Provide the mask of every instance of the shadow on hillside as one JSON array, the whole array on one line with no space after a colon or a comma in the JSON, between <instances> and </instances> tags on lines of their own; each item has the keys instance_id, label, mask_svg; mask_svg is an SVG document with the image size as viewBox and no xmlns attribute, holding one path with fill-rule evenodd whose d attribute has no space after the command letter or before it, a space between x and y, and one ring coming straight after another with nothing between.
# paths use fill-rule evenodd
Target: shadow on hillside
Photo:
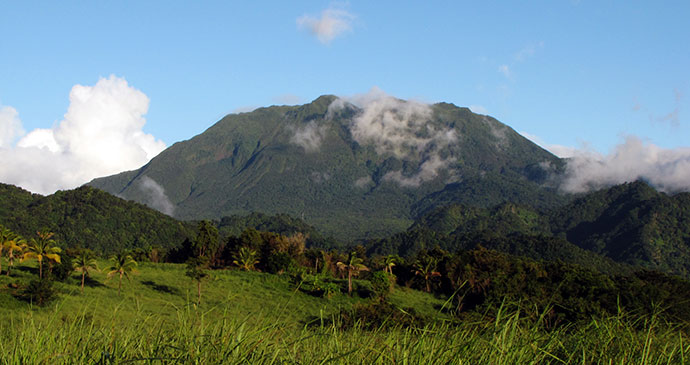
<instances>
[{"instance_id":1,"label":"shadow on hillside","mask_svg":"<svg viewBox=\"0 0 690 365\"><path fill-rule=\"evenodd\" d=\"M95 288L96 287L105 287L105 285L98 281L91 278L92 277L86 276L84 280L84 285L87 287ZM81 276L79 276L79 280L81 280Z\"/></svg>"},{"instance_id":2,"label":"shadow on hillside","mask_svg":"<svg viewBox=\"0 0 690 365\"><path fill-rule=\"evenodd\" d=\"M39 271L38 268L31 267L22 265L18 265L12 268L13 271L19 271L32 274L37 276L39 275ZM45 266L44 269L46 269Z\"/></svg>"},{"instance_id":3,"label":"shadow on hillside","mask_svg":"<svg viewBox=\"0 0 690 365\"><path fill-rule=\"evenodd\" d=\"M166 285L160 284L158 284L150 280L146 280L148 281L142 281L142 284L146 285L152 289L162 293L170 294L175 295L180 295L180 291L177 288Z\"/></svg>"}]
</instances>

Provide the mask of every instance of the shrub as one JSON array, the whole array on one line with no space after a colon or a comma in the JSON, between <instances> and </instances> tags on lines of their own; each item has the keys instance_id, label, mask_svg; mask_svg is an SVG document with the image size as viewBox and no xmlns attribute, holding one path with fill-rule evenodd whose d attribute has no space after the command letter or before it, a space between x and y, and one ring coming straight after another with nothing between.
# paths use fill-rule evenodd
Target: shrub
<instances>
[{"instance_id":1,"label":"shrub","mask_svg":"<svg viewBox=\"0 0 690 365\"><path fill-rule=\"evenodd\" d=\"M53 286L52 280L47 279L43 279L37 279L31 280L29 284L19 293L19 299L26 301L39 306L43 306L48 304L58 296Z\"/></svg>"},{"instance_id":2,"label":"shrub","mask_svg":"<svg viewBox=\"0 0 690 365\"><path fill-rule=\"evenodd\" d=\"M370 279L374 295L381 300L385 300L390 293L393 287L393 282L389 274L383 271L377 271L371 275Z\"/></svg>"}]
</instances>

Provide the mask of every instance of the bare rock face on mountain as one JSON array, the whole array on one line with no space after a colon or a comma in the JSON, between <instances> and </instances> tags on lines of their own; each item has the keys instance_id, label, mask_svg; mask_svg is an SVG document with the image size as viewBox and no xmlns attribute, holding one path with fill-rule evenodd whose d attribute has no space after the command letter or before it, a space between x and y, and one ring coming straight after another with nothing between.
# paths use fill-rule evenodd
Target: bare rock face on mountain
<instances>
[{"instance_id":1,"label":"bare rock face on mountain","mask_svg":"<svg viewBox=\"0 0 690 365\"><path fill-rule=\"evenodd\" d=\"M455 203L487 207L506 201L527 205L539 210L557 206L565 200L550 187L549 177L563 168L562 161L491 117L472 113L469 109L443 103L431 105L397 99L384 95L371 95L357 99L346 100L331 96L322 96L308 104L297 106L274 106L227 116L198 136L171 146L140 169L94 180L89 185L145 204L180 219L218 218L227 215L254 212L285 213L302 218L327 233L346 240L380 236L407 228L414 218L440 205Z\"/></svg>"}]
</instances>

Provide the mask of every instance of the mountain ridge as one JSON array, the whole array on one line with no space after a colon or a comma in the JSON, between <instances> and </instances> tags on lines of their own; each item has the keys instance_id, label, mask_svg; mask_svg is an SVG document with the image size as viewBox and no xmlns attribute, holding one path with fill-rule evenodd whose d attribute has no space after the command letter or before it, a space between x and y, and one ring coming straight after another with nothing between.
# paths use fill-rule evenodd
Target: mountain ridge
<instances>
[{"instance_id":1,"label":"mountain ridge","mask_svg":"<svg viewBox=\"0 0 690 365\"><path fill-rule=\"evenodd\" d=\"M384 97L356 105L331 95L324 95L307 104L296 106L271 106L244 113L228 115L199 135L171 146L139 169L93 180L88 185L155 207L156 202L142 180L151 179L164 193L169 205L174 207L174 216L181 219L218 219L222 216L255 212L290 215L303 218L326 233L344 240L383 236L406 229L420 213L460 197L470 204L486 206L499 201L512 200L544 209L563 204L566 199L552 187L548 187L543 177L564 164L560 159L539 147L495 119L446 103L430 105ZM453 186L463 186L463 193L453 190Z\"/></svg>"}]
</instances>

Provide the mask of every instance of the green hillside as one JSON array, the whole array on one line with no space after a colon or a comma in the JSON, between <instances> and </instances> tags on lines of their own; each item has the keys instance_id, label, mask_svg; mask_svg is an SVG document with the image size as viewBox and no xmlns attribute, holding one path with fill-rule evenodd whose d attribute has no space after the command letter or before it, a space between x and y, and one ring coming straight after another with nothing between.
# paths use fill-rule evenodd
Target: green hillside
<instances>
[{"instance_id":1,"label":"green hillside","mask_svg":"<svg viewBox=\"0 0 690 365\"><path fill-rule=\"evenodd\" d=\"M437 245L447 250L468 249L478 245L517 255L546 259L556 259L609 270L626 270L624 266L611 265L610 261L653 269L686 277L690 276L690 193L681 193L671 196L657 191L642 181L616 186L580 196L572 202L551 212L541 213L530 207L507 203L501 204L489 209L455 204L431 210L421 217L405 232L370 243L370 251L378 253L396 253L411 255L423 249L429 249Z\"/></svg>"},{"instance_id":2,"label":"green hillside","mask_svg":"<svg viewBox=\"0 0 690 365\"><path fill-rule=\"evenodd\" d=\"M370 141L359 134L355 123L369 113L347 102L339 110L331 107L338 99L333 96L322 96L311 103L299 106L273 106L246 113L228 115L203 133L187 141L176 143L140 169L94 180L88 185L153 206L150 191L143 186L150 178L162 187L174 209L174 217L181 219L206 219L253 212L272 214L284 213L301 218L326 234L348 241L360 238L381 237L406 229L417 216L437 206L459 201L469 205L487 207L506 201L529 205L541 210L564 204L566 200L552 189L543 187L547 175L563 166L561 160L527 140L507 126L490 117L472 113L467 109L444 103L428 106L429 114L408 121L399 123L388 140ZM382 113L370 126L379 127L390 118L404 118L394 108ZM406 108L408 102L396 101L399 108Z\"/></svg>"},{"instance_id":3,"label":"green hillside","mask_svg":"<svg viewBox=\"0 0 690 365\"><path fill-rule=\"evenodd\" d=\"M47 231L55 233L55 239L62 245L69 247L84 247L105 254L125 249L153 247L170 248L180 245L185 239L192 236L195 228L193 224L179 221L143 205L122 199L97 189L86 187L65 191L61 191L49 196L33 194L11 185L0 184L0 224L28 238L33 237L37 231Z\"/></svg>"}]
</instances>

